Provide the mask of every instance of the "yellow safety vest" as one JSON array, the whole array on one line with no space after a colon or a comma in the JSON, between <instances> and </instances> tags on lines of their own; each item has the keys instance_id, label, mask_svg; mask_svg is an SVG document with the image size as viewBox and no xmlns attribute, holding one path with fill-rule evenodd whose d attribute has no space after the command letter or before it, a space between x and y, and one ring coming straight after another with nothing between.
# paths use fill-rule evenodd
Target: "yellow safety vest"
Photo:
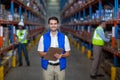
<instances>
[{"instance_id":1,"label":"yellow safety vest","mask_svg":"<svg viewBox=\"0 0 120 80\"><path fill-rule=\"evenodd\" d=\"M104 45L104 40L102 40L102 39L97 32L97 30L101 30L104 34L104 31L102 27L99 26L95 29L94 34L92 39L92 43L93 45L102 46Z\"/></svg>"},{"instance_id":2,"label":"yellow safety vest","mask_svg":"<svg viewBox=\"0 0 120 80\"><path fill-rule=\"evenodd\" d=\"M27 43L27 37L26 39L27 35L27 30L17 30L18 41L21 43Z\"/></svg>"}]
</instances>

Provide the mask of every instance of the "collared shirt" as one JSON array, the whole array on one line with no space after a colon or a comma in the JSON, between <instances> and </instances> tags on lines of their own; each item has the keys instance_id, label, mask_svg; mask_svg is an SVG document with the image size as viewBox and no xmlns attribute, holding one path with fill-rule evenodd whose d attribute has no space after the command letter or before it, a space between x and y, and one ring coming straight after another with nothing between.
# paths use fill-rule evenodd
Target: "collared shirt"
<instances>
[{"instance_id":1,"label":"collared shirt","mask_svg":"<svg viewBox=\"0 0 120 80\"><path fill-rule=\"evenodd\" d=\"M58 38L57 33L54 37L50 32L51 39L51 43L50 47L58 47ZM39 41L38 47L38 51L44 51L43 37L42 35ZM67 36L65 34L65 51L70 51L70 44ZM49 60L50 63L58 63L59 62L59 58L57 61L53 61Z\"/></svg>"}]
</instances>

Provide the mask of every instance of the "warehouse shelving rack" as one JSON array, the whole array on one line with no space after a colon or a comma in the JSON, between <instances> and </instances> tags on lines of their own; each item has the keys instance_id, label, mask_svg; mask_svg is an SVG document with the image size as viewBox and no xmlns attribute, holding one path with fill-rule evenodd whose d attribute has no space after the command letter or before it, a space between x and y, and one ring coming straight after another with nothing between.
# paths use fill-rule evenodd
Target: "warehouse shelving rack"
<instances>
[{"instance_id":1,"label":"warehouse shelving rack","mask_svg":"<svg viewBox=\"0 0 120 80\"><path fill-rule=\"evenodd\" d=\"M67 9L69 9L73 4L77 2L77 0L73 0L73 2L68 5L62 10L61 15L63 15ZM64 0L63 2L65 3ZM66 1L67 1L68 0L66 0Z\"/></svg>"},{"instance_id":2,"label":"warehouse shelving rack","mask_svg":"<svg viewBox=\"0 0 120 80\"><path fill-rule=\"evenodd\" d=\"M37 5L39 4L35 2L32 3L36 4L39 9L40 12L43 12L40 14L34 10L24 4L19 0L2 0L3 3L0 4L7 5L7 10L9 10L9 11L13 18L15 14L14 10L15 12L15 8L17 8L17 11L20 17L20 21L22 18L22 13L26 13L27 15L27 22L26 20L24 21L25 27L27 30L28 28L29 40L30 41L29 44L30 44L34 45L32 44L36 41L38 41L38 37L40 37L40 33L44 32L45 28L45 22L43 10L41 7L42 6ZM10 45L7 47L1 49L0 51L0 55L3 55L1 54L6 53L12 50L14 50L15 46L16 48L15 39L15 31L17 28L19 21L16 21L12 20L12 21L1 19L0 22L0 26L7 25L5 26L9 27L10 31ZM0 71L1 75L0 76L0 80L4 80L4 76L5 72L4 73L5 67L1 65L0 66ZM13 62L17 62L14 60L16 59L13 55ZM16 65L16 63L13 63L12 66L15 67ZM38 21L36 22L33 20L37 19ZM0 65L1 63L2 62L0 58Z\"/></svg>"},{"instance_id":3,"label":"warehouse shelving rack","mask_svg":"<svg viewBox=\"0 0 120 80\"><path fill-rule=\"evenodd\" d=\"M120 59L120 52L114 49L115 47L115 43L117 42L115 42L118 37L120 29L118 26L119 23L120 25L120 19L117 19L117 15L120 1L118 0L88 0L87 2L80 7L74 8L74 9L71 13L67 14L63 14L63 12L67 11L71 6L76 2L71 3L72 5L67 5L69 6L63 10L61 14L62 19L62 23L61 30L65 32L67 31L69 33L80 39L82 42L81 44L82 48L82 52L84 52L85 47L87 48L88 52L87 54L90 55L92 53L92 49L91 38L92 37L91 33L91 29L95 27L96 26L98 26L101 20L101 19L100 20L92 21L92 15L96 9L97 10L99 11L99 17L101 18L102 14L102 10L104 5L106 4L111 6L114 7L114 18L110 20L108 20L107 19L106 24L114 27L111 27L112 35L112 43L111 41L112 47L108 48L110 47L105 46L104 45L103 50L107 51L108 53L112 53L114 58L113 61L113 65L115 66L111 68L111 79L114 80L115 80L116 76L115 74L116 70L116 66L117 68L119 64L118 61L119 57ZM86 20L86 16L88 16L89 14L89 20ZM82 36L86 33L87 33L86 38ZM75 18L78 21L74 21ZM83 20L80 19L83 18ZM62 6L64 6L63 4ZM79 33L80 32L82 33Z\"/></svg>"},{"instance_id":4,"label":"warehouse shelving rack","mask_svg":"<svg viewBox=\"0 0 120 80\"><path fill-rule=\"evenodd\" d=\"M24 10L28 15L29 13L28 20L29 21L26 21L24 22L27 27L31 26L35 27L33 26L40 26L40 28L38 29L30 30L32 31L29 30L30 33L31 31L30 36L31 37L32 37L36 35L40 32L44 30L44 19L43 15L40 15L29 7L28 7L25 5L19 0L8 0L7 2L9 3L10 7L10 11L13 17L14 17L14 8L17 7L19 8L19 12L20 18L21 20L22 14L23 9L22 11L23 8ZM8 25L10 25L12 29L12 34L13 32L13 26L18 24L19 21L12 21L4 20L0 20L0 25L5 25L3 24ZM39 17L39 19L41 22L40 23L32 22L29 20L33 19L35 18L33 17ZM13 38L14 40L13 35L11 35L11 39L10 39L12 44L13 42L14 44L14 42ZM0 53L4 52L5 51L8 49L10 49L10 47L8 48L6 48L0 51ZM39 5L40 11L41 9ZM17 5L19 6L14 6ZM12 45L11 48L12 50Z\"/></svg>"}]
</instances>

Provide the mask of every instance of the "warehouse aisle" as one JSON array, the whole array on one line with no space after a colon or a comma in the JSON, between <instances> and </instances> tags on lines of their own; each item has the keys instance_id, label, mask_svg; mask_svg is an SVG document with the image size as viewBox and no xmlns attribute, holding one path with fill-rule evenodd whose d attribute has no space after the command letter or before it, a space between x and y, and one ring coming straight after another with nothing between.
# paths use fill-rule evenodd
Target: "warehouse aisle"
<instances>
[{"instance_id":1,"label":"warehouse aisle","mask_svg":"<svg viewBox=\"0 0 120 80\"><path fill-rule=\"evenodd\" d=\"M76 49L76 46L75 48L72 44L71 46L71 50L72 49L70 57L68 59L68 65L66 71L66 80L91 80L93 79L90 79L89 74L90 65L91 61L87 59L84 55L79 52L80 51ZM39 57L36 50L37 50L37 44L36 46L31 49L33 50L30 50L29 54L30 56L31 66L29 67L28 68L24 62L24 65L21 67L12 68L7 75L6 74L5 80L43 80L42 78L42 74L41 70L42 72L40 65ZM106 75L104 78L99 78L95 80L110 80Z\"/></svg>"}]
</instances>

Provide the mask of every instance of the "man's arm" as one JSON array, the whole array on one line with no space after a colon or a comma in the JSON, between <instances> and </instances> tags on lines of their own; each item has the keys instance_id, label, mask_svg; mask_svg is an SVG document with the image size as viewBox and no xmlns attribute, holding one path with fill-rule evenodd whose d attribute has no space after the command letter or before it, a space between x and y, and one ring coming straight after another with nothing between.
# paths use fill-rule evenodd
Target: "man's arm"
<instances>
[{"instance_id":1,"label":"man's arm","mask_svg":"<svg viewBox=\"0 0 120 80\"><path fill-rule=\"evenodd\" d=\"M43 40L43 36L42 36L39 41L38 45L38 49L37 50L39 54L40 57L44 57L46 53L45 54L43 47L44 49Z\"/></svg>"},{"instance_id":2,"label":"man's arm","mask_svg":"<svg viewBox=\"0 0 120 80\"><path fill-rule=\"evenodd\" d=\"M62 57L68 57L70 55L70 51L66 51L66 53L62 54L61 58Z\"/></svg>"},{"instance_id":3,"label":"man's arm","mask_svg":"<svg viewBox=\"0 0 120 80\"><path fill-rule=\"evenodd\" d=\"M106 42L109 42L111 40L107 38L106 38L102 31L101 30L97 30L97 32L102 39Z\"/></svg>"},{"instance_id":4,"label":"man's arm","mask_svg":"<svg viewBox=\"0 0 120 80\"><path fill-rule=\"evenodd\" d=\"M41 51L39 51L39 56L41 57L43 57L47 54L45 52Z\"/></svg>"}]
</instances>

